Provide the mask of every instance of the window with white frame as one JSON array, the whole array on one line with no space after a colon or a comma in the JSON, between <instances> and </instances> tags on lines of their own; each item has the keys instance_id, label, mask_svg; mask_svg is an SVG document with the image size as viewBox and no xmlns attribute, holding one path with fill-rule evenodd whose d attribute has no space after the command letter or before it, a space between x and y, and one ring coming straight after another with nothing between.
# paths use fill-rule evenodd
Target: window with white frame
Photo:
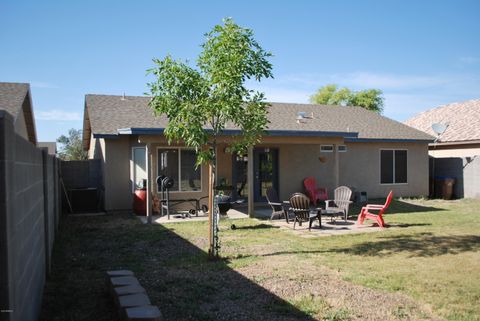
<instances>
[{"instance_id":1,"label":"window with white frame","mask_svg":"<svg viewBox=\"0 0 480 321\"><path fill-rule=\"evenodd\" d=\"M337 151L340 152L347 152L347 146L345 145L338 145L337 147Z\"/></svg>"},{"instance_id":2,"label":"window with white frame","mask_svg":"<svg viewBox=\"0 0 480 321\"><path fill-rule=\"evenodd\" d=\"M144 182L147 178L146 171L146 151L145 147L134 147L132 150L133 172L133 189L144 188Z\"/></svg>"},{"instance_id":3,"label":"window with white frame","mask_svg":"<svg viewBox=\"0 0 480 321\"><path fill-rule=\"evenodd\" d=\"M157 151L158 158L157 159L157 175L164 175L173 178L174 184L170 190L171 191L180 191L184 192L191 191L201 191L201 167L195 168L196 158L196 154L195 150L180 148L159 148Z\"/></svg>"},{"instance_id":4,"label":"window with white frame","mask_svg":"<svg viewBox=\"0 0 480 321\"><path fill-rule=\"evenodd\" d=\"M380 184L407 184L407 150L380 150Z\"/></svg>"}]
</instances>

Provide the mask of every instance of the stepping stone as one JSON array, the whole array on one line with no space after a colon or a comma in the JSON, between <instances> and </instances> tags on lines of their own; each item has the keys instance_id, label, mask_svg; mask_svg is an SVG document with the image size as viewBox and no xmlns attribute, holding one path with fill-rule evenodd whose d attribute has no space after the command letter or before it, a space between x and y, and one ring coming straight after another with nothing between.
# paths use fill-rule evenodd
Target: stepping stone
<instances>
[{"instance_id":1,"label":"stepping stone","mask_svg":"<svg viewBox=\"0 0 480 321\"><path fill-rule=\"evenodd\" d=\"M132 285L139 285L139 282L136 277L130 276L123 276L121 277L112 277L110 280L110 285L113 287L123 286Z\"/></svg>"},{"instance_id":2,"label":"stepping stone","mask_svg":"<svg viewBox=\"0 0 480 321\"><path fill-rule=\"evenodd\" d=\"M112 277L129 276L134 276L134 273L132 271L128 270L111 270L113 271L108 271L106 272L108 277Z\"/></svg>"},{"instance_id":3,"label":"stepping stone","mask_svg":"<svg viewBox=\"0 0 480 321\"><path fill-rule=\"evenodd\" d=\"M126 308L151 305L151 303L148 297L145 293L136 293L138 294L133 294L129 295L121 296L118 297L119 303L120 308Z\"/></svg>"},{"instance_id":4,"label":"stepping stone","mask_svg":"<svg viewBox=\"0 0 480 321\"><path fill-rule=\"evenodd\" d=\"M162 315L160 311L157 306L153 306L149 305L147 306L135 307L126 309L126 314L127 320L134 321L162 321L163 319Z\"/></svg>"},{"instance_id":5,"label":"stepping stone","mask_svg":"<svg viewBox=\"0 0 480 321\"><path fill-rule=\"evenodd\" d=\"M146 291L142 286L138 285L128 285L126 286L122 286L116 287L115 286L114 291L117 296L122 296L132 294L142 293L146 293Z\"/></svg>"},{"instance_id":6,"label":"stepping stone","mask_svg":"<svg viewBox=\"0 0 480 321\"><path fill-rule=\"evenodd\" d=\"M138 285L130 285L126 286L122 286L113 288L112 293L116 306L120 306L119 299L119 297L127 295L137 294L141 293L146 294L146 291L142 286Z\"/></svg>"}]
</instances>

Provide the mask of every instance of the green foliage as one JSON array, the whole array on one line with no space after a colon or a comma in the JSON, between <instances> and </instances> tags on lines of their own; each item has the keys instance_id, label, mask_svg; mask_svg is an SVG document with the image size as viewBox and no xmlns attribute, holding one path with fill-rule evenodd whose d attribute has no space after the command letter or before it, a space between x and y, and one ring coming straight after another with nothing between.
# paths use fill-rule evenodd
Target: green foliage
<instances>
[{"instance_id":1,"label":"green foliage","mask_svg":"<svg viewBox=\"0 0 480 321\"><path fill-rule=\"evenodd\" d=\"M359 106L379 113L383 112L384 100L382 96L382 91L377 89L369 89L356 92L352 91L346 87L342 88L338 88L338 86L334 84L329 84L323 87L322 87L313 95L309 98L311 103L329 105L352 106Z\"/></svg>"},{"instance_id":2,"label":"green foliage","mask_svg":"<svg viewBox=\"0 0 480 321\"><path fill-rule=\"evenodd\" d=\"M60 136L57 140L58 143L62 144L61 151L57 154L60 159L69 161L72 160L84 160L88 159L88 153L83 149L82 138L82 131L71 128L68 133L68 137L64 135Z\"/></svg>"},{"instance_id":3,"label":"green foliage","mask_svg":"<svg viewBox=\"0 0 480 321\"><path fill-rule=\"evenodd\" d=\"M253 37L253 31L236 25L231 19L224 19L224 24L215 26L212 31L206 34L206 39L202 46L203 50L198 57L196 69L167 55L163 60L154 59L155 67L147 71L155 76L155 81L148 84L153 98L149 104L157 115L164 114L168 117L169 121L165 134L169 141L183 141L187 146L195 148L198 154L197 165L213 160L217 136L222 134L227 125L241 129L241 136L230 146L232 151L241 152L258 142L268 123L267 117L268 107L263 93L247 89L244 84L245 80L252 79L259 81L263 78L272 77L272 66L267 59L273 55L263 50Z\"/></svg>"}]
</instances>

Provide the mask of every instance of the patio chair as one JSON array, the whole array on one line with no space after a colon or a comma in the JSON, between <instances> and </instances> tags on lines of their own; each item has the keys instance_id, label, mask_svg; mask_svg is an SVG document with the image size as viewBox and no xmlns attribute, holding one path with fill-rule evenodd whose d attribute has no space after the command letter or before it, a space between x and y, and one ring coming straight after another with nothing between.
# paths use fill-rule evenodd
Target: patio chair
<instances>
[{"instance_id":1,"label":"patio chair","mask_svg":"<svg viewBox=\"0 0 480 321\"><path fill-rule=\"evenodd\" d=\"M289 204L285 204L279 200L279 198L276 191L273 187L269 187L266 192L266 196L268 203L272 208L272 213L270 218L271 220L275 218L280 218L285 215L286 222L289 223Z\"/></svg>"},{"instance_id":2,"label":"patio chair","mask_svg":"<svg viewBox=\"0 0 480 321\"><path fill-rule=\"evenodd\" d=\"M340 186L334 190L334 200L325 200L326 206L326 210L330 210L334 211L338 210L338 214L339 213L343 214L345 222L347 221L348 215L349 207L352 202L351 200L352 190L345 186ZM332 217L333 220L333 214Z\"/></svg>"},{"instance_id":3,"label":"patio chair","mask_svg":"<svg viewBox=\"0 0 480 321\"><path fill-rule=\"evenodd\" d=\"M294 219L294 230L296 225L298 221L300 226L302 222L309 222L309 230L311 230L312 223L318 218L321 227L320 215L317 213L310 213L310 202L309 198L305 195L301 193L294 193L290 199L291 209L295 216Z\"/></svg>"},{"instance_id":4,"label":"patio chair","mask_svg":"<svg viewBox=\"0 0 480 321\"><path fill-rule=\"evenodd\" d=\"M318 201L324 201L328 199L328 196L327 189L322 187L318 188L316 186L316 181L314 177L308 177L304 179L304 186L306 193L308 196L310 200L313 205L317 205Z\"/></svg>"},{"instance_id":5,"label":"patio chair","mask_svg":"<svg viewBox=\"0 0 480 321\"><path fill-rule=\"evenodd\" d=\"M387 209L393 197L393 191L390 191L387 197L385 204L381 205L382 204L368 204L362 208L357 220L357 224L363 224L365 219L370 219L376 221L381 228L386 227L383 219L383 215ZM372 213L372 211L379 211L376 213Z\"/></svg>"}]
</instances>

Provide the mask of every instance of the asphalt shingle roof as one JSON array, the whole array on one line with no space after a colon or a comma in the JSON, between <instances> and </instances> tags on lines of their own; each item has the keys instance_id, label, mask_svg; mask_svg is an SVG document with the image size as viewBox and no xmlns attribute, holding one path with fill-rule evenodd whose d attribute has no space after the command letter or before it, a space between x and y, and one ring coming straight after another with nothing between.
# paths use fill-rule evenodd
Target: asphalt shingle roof
<instances>
[{"instance_id":1,"label":"asphalt shingle roof","mask_svg":"<svg viewBox=\"0 0 480 321\"><path fill-rule=\"evenodd\" d=\"M432 124L437 123L449 124L449 126L445 132L441 135L440 140L442 142L456 142L476 140L480 140L480 99L475 100L471 100L449 104L425 111L406 121L405 124L408 125L432 135L436 135L431 128Z\"/></svg>"},{"instance_id":2,"label":"asphalt shingle roof","mask_svg":"<svg viewBox=\"0 0 480 321\"><path fill-rule=\"evenodd\" d=\"M268 131L294 131L343 132L358 133L358 139L424 140L433 140L433 137L403 124L362 108L358 107L327 106L323 105L280 103L271 103L268 118L270 122ZM129 96L123 96L100 95L86 95L85 101L92 133L105 135L117 134L117 130L123 128L165 128L168 123L167 116L154 117L153 113L148 104L150 97ZM307 119L305 123L296 123L297 112L305 112L307 117L313 115L313 119ZM228 129L236 129L232 127Z\"/></svg>"},{"instance_id":3,"label":"asphalt shingle roof","mask_svg":"<svg viewBox=\"0 0 480 321\"><path fill-rule=\"evenodd\" d=\"M23 83L16 83L0 82L0 109L6 110L7 112L11 114L15 120L22 109L22 105L29 90L29 84Z\"/></svg>"},{"instance_id":4,"label":"asphalt shingle roof","mask_svg":"<svg viewBox=\"0 0 480 321\"><path fill-rule=\"evenodd\" d=\"M26 128L28 137L24 137L34 144L36 143L36 130L31 101L30 92L30 85L26 83L18 83L0 82L0 110L4 110L12 116L16 123L19 113L23 113Z\"/></svg>"}]
</instances>

